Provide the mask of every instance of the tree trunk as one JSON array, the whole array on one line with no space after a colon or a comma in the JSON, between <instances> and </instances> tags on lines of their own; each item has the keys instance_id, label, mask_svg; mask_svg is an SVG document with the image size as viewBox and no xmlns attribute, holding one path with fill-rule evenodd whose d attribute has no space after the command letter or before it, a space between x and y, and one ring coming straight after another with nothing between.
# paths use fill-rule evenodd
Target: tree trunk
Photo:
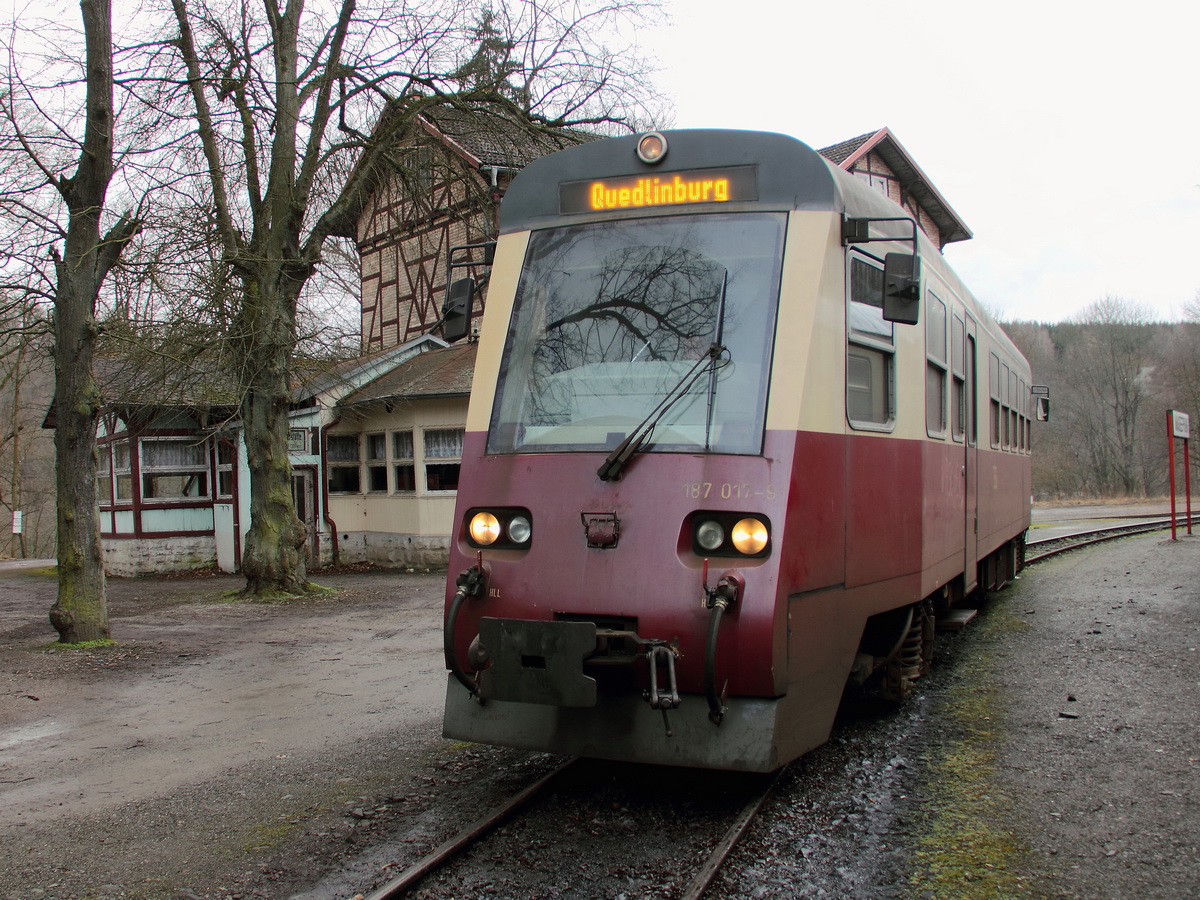
<instances>
[{"instance_id":1,"label":"tree trunk","mask_svg":"<svg viewBox=\"0 0 1200 900\"><path fill-rule=\"evenodd\" d=\"M95 332L90 303L84 298L65 291L60 279L55 321L56 421L55 433L56 463L58 594L49 616L63 644L109 639L104 562L96 493L96 473L95 432L101 404L100 394L91 374ZM70 257L59 268L70 269Z\"/></svg>"},{"instance_id":2,"label":"tree trunk","mask_svg":"<svg viewBox=\"0 0 1200 900\"><path fill-rule=\"evenodd\" d=\"M102 241L101 216L112 171L113 133L111 0L80 0L86 45L86 118L84 140L77 170L71 178L55 183L68 208L68 222L63 255L56 259L55 327L56 421L57 550L59 585L57 600L50 612L50 620L65 644L109 638L105 577L96 491L95 437L102 396L93 380L92 363L97 333L94 317L98 292L115 259L136 230L136 225L125 220Z\"/></svg>"},{"instance_id":3,"label":"tree trunk","mask_svg":"<svg viewBox=\"0 0 1200 900\"><path fill-rule=\"evenodd\" d=\"M292 491L292 469L288 454L289 409L291 397L289 378L291 350L295 343L295 299L268 277L246 285L240 332L242 364L248 369L244 384L243 423L250 473L251 521L242 556L242 569L247 581L244 593L257 595L273 593L302 594L308 589L306 558L306 527L297 517Z\"/></svg>"}]
</instances>

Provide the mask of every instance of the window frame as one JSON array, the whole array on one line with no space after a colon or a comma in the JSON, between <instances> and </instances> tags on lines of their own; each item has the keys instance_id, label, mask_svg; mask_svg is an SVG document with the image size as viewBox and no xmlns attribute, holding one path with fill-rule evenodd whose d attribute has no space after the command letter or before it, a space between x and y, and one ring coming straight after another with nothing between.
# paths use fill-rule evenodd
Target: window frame
<instances>
[{"instance_id":1,"label":"window frame","mask_svg":"<svg viewBox=\"0 0 1200 900\"><path fill-rule=\"evenodd\" d=\"M859 251L847 253L845 285L846 342L845 391L843 397L847 422L853 430L883 433L895 431L898 414L897 385L897 363L895 324L882 318L882 305L855 299L857 285L856 268L869 267L881 283L883 276L883 265L880 260ZM884 367L882 372L869 371L867 392L878 386L882 389L882 417L862 418L854 415L862 406L861 402L851 402L851 393L861 381L852 378L852 360L857 357L870 363L876 361ZM886 328L888 337L883 337L883 330L871 332L855 327L855 320L867 316L874 320L876 313L869 310L876 310L880 328ZM874 397L868 396L868 404L874 412L877 406ZM869 285L865 295L871 298L874 294Z\"/></svg>"},{"instance_id":2,"label":"window frame","mask_svg":"<svg viewBox=\"0 0 1200 900\"><path fill-rule=\"evenodd\" d=\"M361 445L366 477L362 484L363 492L369 494L385 494L389 492L389 473L387 432L372 431L363 433Z\"/></svg>"},{"instance_id":3,"label":"window frame","mask_svg":"<svg viewBox=\"0 0 1200 900\"><path fill-rule=\"evenodd\" d=\"M338 495L361 494L363 486L361 466L363 453L361 435L357 432L328 433L326 440L326 482L329 493ZM333 448L335 441L339 442L353 438L356 452L355 460L334 458ZM343 473L354 472L354 487L335 486L335 477L351 477Z\"/></svg>"},{"instance_id":4,"label":"window frame","mask_svg":"<svg viewBox=\"0 0 1200 900\"><path fill-rule=\"evenodd\" d=\"M393 477L392 489L394 494L406 496L417 494L417 463L415 451L415 431L412 427L393 430L388 433L389 466ZM407 435L407 455L402 453L403 448L398 443L397 439ZM402 469L408 477L401 478Z\"/></svg>"},{"instance_id":5,"label":"window frame","mask_svg":"<svg viewBox=\"0 0 1200 900\"><path fill-rule=\"evenodd\" d=\"M213 499L210 481L210 442L205 438L198 439L194 436L149 435L138 439L140 498L143 503L150 504L188 503L209 501ZM149 448L154 445L196 448L198 460L191 462L152 463ZM157 490L151 488L151 479L155 480L183 478L184 488L199 479L200 493L192 494L185 493L155 496Z\"/></svg>"},{"instance_id":6,"label":"window frame","mask_svg":"<svg viewBox=\"0 0 1200 900\"><path fill-rule=\"evenodd\" d=\"M233 499L235 491L235 480L234 469L237 459L237 448L229 439L217 439L216 444L216 500L221 501L227 501ZM224 489L227 482L228 490ZM224 458L228 455L228 461Z\"/></svg>"},{"instance_id":7,"label":"window frame","mask_svg":"<svg viewBox=\"0 0 1200 900\"><path fill-rule=\"evenodd\" d=\"M949 432L948 388L949 382L949 362L947 349L950 313L946 304L930 289L926 293L925 326L926 356L925 379L925 414L926 432L929 437L944 440ZM933 388L938 392L934 405L930 403ZM941 310L936 318L933 310ZM940 334L934 334L935 329L939 329L940 321ZM930 418L936 412L936 419Z\"/></svg>"},{"instance_id":8,"label":"window frame","mask_svg":"<svg viewBox=\"0 0 1200 900\"><path fill-rule=\"evenodd\" d=\"M461 469L463 446L465 439L465 426L435 426L421 429L422 463L424 494L443 495L457 493ZM430 453L430 440L432 435L457 433L457 454ZM453 487L435 487L433 483L434 469L453 475Z\"/></svg>"},{"instance_id":9,"label":"window frame","mask_svg":"<svg viewBox=\"0 0 1200 900\"><path fill-rule=\"evenodd\" d=\"M134 499L133 478L133 440L130 436L108 444L113 454L113 467L112 472L114 493L113 500L113 505L131 505ZM124 454L124 462L120 459Z\"/></svg>"},{"instance_id":10,"label":"window frame","mask_svg":"<svg viewBox=\"0 0 1200 900\"><path fill-rule=\"evenodd\" d=\"M952 315L950 334L950 364L950 407L949 414L951 439L958 444L966 442L968 430L967 363L967 337L965 320L955 311Z\"/></svg>"}]
</instances>

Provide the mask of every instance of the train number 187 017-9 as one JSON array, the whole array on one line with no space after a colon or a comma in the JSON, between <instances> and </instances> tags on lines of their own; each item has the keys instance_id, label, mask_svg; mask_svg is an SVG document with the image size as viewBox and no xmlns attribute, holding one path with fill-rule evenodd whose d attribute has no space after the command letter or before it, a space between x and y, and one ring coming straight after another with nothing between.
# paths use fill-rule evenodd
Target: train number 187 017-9
<instances>
[{"instance_id":1,"label":"train number 187 017-9","mask_svg":"<svg viewBox=\"0 0 1200 900\"><path fill-rule=\"evenodd\" d=\"M684 495L689 499L714 499L718 498L724 500L739 499L743 500L758 499L774 500L777 491L773 484L762 485L747 483L684 482Z\"/></svg>"}]
</instances>

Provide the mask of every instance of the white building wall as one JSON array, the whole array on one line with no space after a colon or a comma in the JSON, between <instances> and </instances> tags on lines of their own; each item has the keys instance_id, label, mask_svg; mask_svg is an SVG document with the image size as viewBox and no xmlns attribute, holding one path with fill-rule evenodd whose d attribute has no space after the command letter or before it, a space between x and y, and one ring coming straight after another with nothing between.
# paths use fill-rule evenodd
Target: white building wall
<instances>
[{"instance_id":1,"label":"white building wall","mask_svg":"<svg viewBox=\"0 0 1200 900\"><path fill-rule=\"evenodd\" d=\"M370 562L378 565L424 568L444 568L448 558L450 537L454 529L455 491L428 491L424 477L423 432L432 429L465 428L467 397L407 402L389 413L382 406L353 421L342 420L329 434L386 434L390 456L392 431L413 430L417 489L413 492L396 492L392 461L389 457L389 491L368 493L367 460L361 459L360 491L356 493L330 493L329 514L337 529L339 562ZM365 455L365 443L359 442Z\"/></svg>"},{"instance_id":2,"label":"white building wall","mask_svg":"<svg viewBox=\"0 0 1200 900\"><path fill-rule=\"evenodd\" d=\"M110 575L122 577L189 571L214 566L216 561L216 544L212 535L202 536L163 538L107 538L103 540L106 572Z\"/></svg>"}]
</instances>

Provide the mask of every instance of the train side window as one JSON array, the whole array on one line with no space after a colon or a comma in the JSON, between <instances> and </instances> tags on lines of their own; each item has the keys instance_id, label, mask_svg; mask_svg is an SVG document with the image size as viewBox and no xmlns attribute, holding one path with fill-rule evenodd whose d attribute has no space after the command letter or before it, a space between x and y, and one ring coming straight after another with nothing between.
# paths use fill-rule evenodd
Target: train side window
<instances>
[{"instance_id":1,"label":"train side window","mask_svg":"<svg viewBox=\"0 0 1200 900\"><path fill-rule=\"evenodd\" d=\"M977 352L976 339L974 335L968 333L966 341L966 416L967 442L969 446L976 447L978 440L977 365Z\"/></svg>"},{"instance_id":2,"label":"train side window","mask_svg":"<svg viewBox=\"0 0 1200 900\"><path fill-rule=\"evenodd\" d=\"M1010 383L1010 370L1007 364L1001 362L1001 380L1000 384L1001 404L1003 423L1003 450L1012 450L1012 425Z\"/></svg>"},{"instance_id":3,"label":"train side window","mask_svg":"<svg viewBox=\"0 0 1200 900\"><path fill-rule=\"evenodd\" d=\"M1029 388L1022 378L1018 383L1019 411L1019 416L1021 431L1021 452L1028 454L1030 449Z\"/></svg>"},{"instance_id":4,"label":"train side window","mask_svg":"<svg viewBox=\"0 0 1200 900\"><path fill-rule=\"evenodd\" d=\"M1021 448L1018 431L1019 406L1018 379L1016 372L1010 370L1009 377L1009 396L1010 416L1012 432L1012 448L1013 452L1019 452Z\"/></svg>"},{"instance_id":5,"label":"train side window","mask_svg":"<svg viewBox=\"0 0 1200 900\"><path fill-rule=\"evenodd\" d=\"M951 371L952 375L951 392L951 426L952 438L957 442L963 442L966 434L966 381L965 360L966 346L964 321L955 314L952 322L951 345Z\"/></svg>"},{"instance_id":6,"label":"train side window","mask_svg":"<svg viewBox=\"0 0 1200 900\"><path fill-rule=\"evenodd\" d=\"M989 406L990 432L990 446L994 449L999 449L1001 445L1001 402L1000 362L995 353L989 353L989 388L990 402Z\"/></svg>"},{"instance_id":7,"label":"train side window","mask_svg":"<svg viewBox=\"0 0 1200 900\"><path fill-rule=\"evenodd\" d=\"M946 391L947 381L947 316L945 304L931 292L927 294L926 311L926 352L927 356L925 401L927 433L932 437L945 437L947 426Z\"/></svg>"},{"instance_id":8,"label":"train side window","mask_svg":"<svg viewBox=\"0 0 1200 900\"><path fill-rule=\"evenodd\" d=\"M883 319L882 298L883 268L861 257L851 257L848 289L846 396L847 417L852 427L867 430L890 430L895 420L895 358L894 325Z\"/></svg>"}]
</instances>

